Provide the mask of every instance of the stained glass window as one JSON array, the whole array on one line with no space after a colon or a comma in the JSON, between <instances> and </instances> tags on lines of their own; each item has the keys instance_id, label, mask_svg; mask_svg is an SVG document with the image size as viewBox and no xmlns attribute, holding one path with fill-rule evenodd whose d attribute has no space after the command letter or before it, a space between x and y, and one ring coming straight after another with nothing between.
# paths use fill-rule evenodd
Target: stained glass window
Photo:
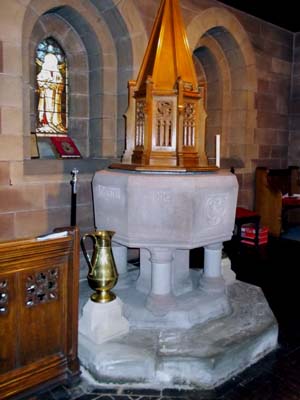
<instances>
[{"instance_id":1,"label":"stained glass window","mask_svg":"<svg viewBox=\"0 0 300 400\"><path fill-rule=\"evenodd\" d=\"M57 42L57 41L49 37L38 44L36 51L36 72L37 94L37 115L36 132L38 136L44 135L49 136L54 135L67 134L68 126L68 74L66 57L64 52Z\"/></svg>"}]
</instances>

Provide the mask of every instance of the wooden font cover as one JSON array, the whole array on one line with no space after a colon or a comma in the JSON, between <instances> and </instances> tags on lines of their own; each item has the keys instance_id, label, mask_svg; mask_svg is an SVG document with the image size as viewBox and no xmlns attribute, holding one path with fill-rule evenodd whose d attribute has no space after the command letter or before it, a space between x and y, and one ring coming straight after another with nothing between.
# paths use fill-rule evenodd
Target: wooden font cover
<instances>
[{"instance_id":1,"label":"wooden font cover","mask_svg":"<svg viewBox=\"0 0 300 400\"><path fill-rule=\"evenodd\" d=\"M204 93L204 88L198 85L196 74L181 14L178 0L162 0L152 31L146 52L136 81L129 81L129 106L126 114L127 122L127 129L126 150L124 154L122 164L113 164L111 168L118 168L140 170L208 170L217 168L209 166L205 150L205 128L206 114L203 103Z\"/></svg>"}]
</instances>

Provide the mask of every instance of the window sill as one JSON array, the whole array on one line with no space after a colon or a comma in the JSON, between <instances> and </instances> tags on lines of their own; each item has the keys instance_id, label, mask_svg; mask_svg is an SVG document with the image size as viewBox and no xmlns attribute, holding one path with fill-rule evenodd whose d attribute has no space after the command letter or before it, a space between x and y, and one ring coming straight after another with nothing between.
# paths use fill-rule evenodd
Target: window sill
<instances>
[{"instance_id":1,"label":"window sill","mask_svg":"<svg viewBox=\"0 0 300 400\"><path fill-rule=\"evenodd\" d=\"M119 160L114 159L100 158L86 158L84 159L65 159L61 160L55 159L38 159L24 160L24 176L52 175L63 174L70 174L73 168L77 168L80 173L84 173L88 174L93 173L98 170L103 169L107 167L112 163Z\"/></svg>"}]
</instances>

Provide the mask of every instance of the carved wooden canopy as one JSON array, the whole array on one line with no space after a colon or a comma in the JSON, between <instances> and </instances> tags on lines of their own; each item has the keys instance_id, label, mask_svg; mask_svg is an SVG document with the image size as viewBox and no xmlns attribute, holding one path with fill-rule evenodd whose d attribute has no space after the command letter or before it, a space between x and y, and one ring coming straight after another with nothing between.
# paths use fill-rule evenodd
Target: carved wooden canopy
<instances>
[{"instance_id":1,"label":"carved wooden canopy","mask_svg":"<svg viewBox=\"0 0 300 400\"><path fill-rule=\"evenodd\" d=\"M198 85L195 69L181 14L178 0L162 0L152 31L146 52L136 81L129 81L129 106L126 114L127 122L126 150L121 164L112 167L141 170L141 169L152 170L198 170L215 169L215 167L209 167L205 150L205 129L206 113L204 109L204 88Z\"/></svg>"}]
</instances>

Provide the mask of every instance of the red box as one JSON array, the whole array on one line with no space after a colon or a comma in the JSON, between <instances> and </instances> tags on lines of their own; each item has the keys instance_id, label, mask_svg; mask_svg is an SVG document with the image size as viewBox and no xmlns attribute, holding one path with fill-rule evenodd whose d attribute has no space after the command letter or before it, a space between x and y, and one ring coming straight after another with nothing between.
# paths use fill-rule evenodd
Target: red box
<instances>
[{"instance_id":1,"label":"red box","mask_svg":"<svg viewBox=\"0 0 300 400\"><path fill-rule=\"evenodd\" d=\"M256 234L256 231L255 224L254 224L250 223L252 224L246 224L242 225L241 229L241 233L250 234ZM259 230L259 235L264 234L268 234L268 228L266 227L260 227Z\"/></svg>"},{"instance_id":2,"label":"red box","mask_svg":"<svg viewBox=\"0 0 300 400\"><path fill-rule=\"evenodd\" d=\"M241 243L247 244L253 246L257 245L256 244L255 240L256 238L256 229L255 224L243 224L241 228L241 239L242 237ZM266 227L261 227L259 228L258 239L258 245L260 245L268 243L268 228Z\"/></svg>"},{"instance_id":3,"label":"red box","mask_svg":"<svg viewBox=\"0 0 300 400\"><path fill-rule=\"evenodd\" d=\"M255 239L256 237L256 235L252 233L243 233L242 231L241 236L241 237L251 239ZM259 239L263 239L268 238L268 233L259 233L258 237Z\"/></svg>"}]
</instances>

